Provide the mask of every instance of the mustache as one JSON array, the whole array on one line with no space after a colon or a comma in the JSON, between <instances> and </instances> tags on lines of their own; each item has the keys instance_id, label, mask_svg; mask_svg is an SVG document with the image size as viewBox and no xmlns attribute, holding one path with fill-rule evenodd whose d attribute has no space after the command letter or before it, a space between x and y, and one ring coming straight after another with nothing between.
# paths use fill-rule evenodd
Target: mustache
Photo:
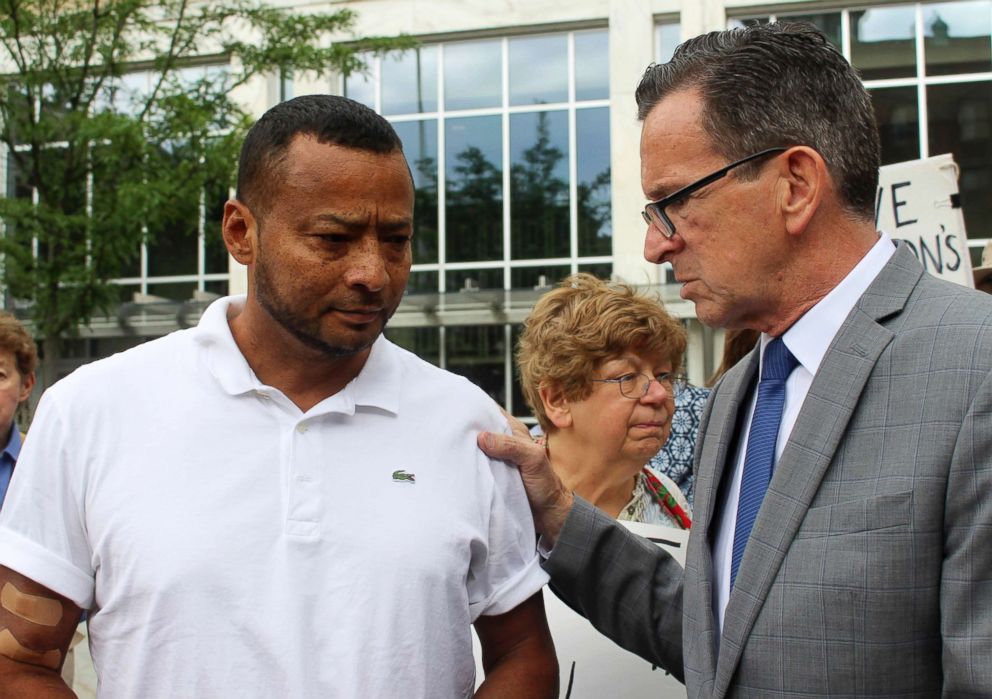
<instances>
[{"instance_id":1,"label":"mustache","mask_svg":"<svg viewBox=\"0 0 992 699\"><path fill-rule=\"evenodd\" d=\"M364 294L342 299L337 299L334 303L328 304L322 308L322 312L330 312L336 310L352 311L357 310L363 310L373 308L380 309L384 309L387 305L382 294Z\"/></svg>"}]
</instances>

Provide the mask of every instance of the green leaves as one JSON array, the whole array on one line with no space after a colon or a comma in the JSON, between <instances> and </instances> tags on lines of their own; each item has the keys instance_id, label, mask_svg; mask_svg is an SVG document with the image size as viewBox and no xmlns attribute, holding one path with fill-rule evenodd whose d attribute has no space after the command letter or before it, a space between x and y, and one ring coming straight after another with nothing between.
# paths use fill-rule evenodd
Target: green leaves
<instances>
[{"instance_id":1,"label":"green leaves","mask_svg":"<svg viewBox=\"0 0 992 699\"><path fill-rule=\"evenodd\" d=\"M134 274L142 241L197 235L202 209L216 210L216 203L205 198L222 196L233 185L238 149L251 119L235 98L239 89L257 91L268 76L298 72L349 73L363 68L359 52L411 48L415 43L407 37L354 39L350 34L357 17L352 10L294 13L247 0L224 0L216 2L125 0L0 0L0 64L15 68L0 78L0 139L7 147L8 199L1 199L3 282L15 298L30 305L35 326L45 338L59 338L100 312L107 312L120 296L106 280Z\"/></svg>"}]
</instances>

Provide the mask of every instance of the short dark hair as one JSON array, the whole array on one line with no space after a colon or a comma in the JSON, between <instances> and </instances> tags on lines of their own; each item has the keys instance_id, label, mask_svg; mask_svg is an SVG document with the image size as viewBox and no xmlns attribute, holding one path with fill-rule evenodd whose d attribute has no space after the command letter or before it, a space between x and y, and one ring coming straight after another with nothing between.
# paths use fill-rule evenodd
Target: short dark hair
<instances>
[{"instance_id":1,"label":"short dark hair","mask_svg":"<svg viewBox=\"0 0 992 699\"><path fill-rule=\"evenodd\" d=\"M254 210L257 216L267 206L272 183L280 181L273 173L282 164L289 146L294 137L300 134L313 136L320 143L337 145L382 154L387 154L402 150L402 143L390 123L370 108L344 97L329 95L305 95L278 104L271 108L249 129L241 149L237 181L237 198Z\"/></svg>"},{"instance_id":2,"label":"short dark hair","mask_svg":"<svg viewBox=\"0 0 992 699\"><path fill-rule=\"evenodd\" d=\"M804 22L763 24L707 33L680 44L669 63L649 66L636 91L639 118L643 120L663 97L682 89L698 88L703 102L702 125L717 152L732 161L771 147L805 145L820 153L839 189L843 207L858 219L873 218L880 162L880 142L871 100L855 70L815 27ZM758 169L745 166L738 173L742 177L754 176Z\"/></svg>"},{"instance_id":3,"label":"short dark hair","mask_svg":"<svg viewBox=\"0 0 992 699\"><path fill-rule=\"evenodd\" d=\"M0 311L0 350L10 352L14 356L18 372L22 379L34 373L38 359L36 346L34 340L17 318L8 312Z\"/></svg>"}]
</instances>

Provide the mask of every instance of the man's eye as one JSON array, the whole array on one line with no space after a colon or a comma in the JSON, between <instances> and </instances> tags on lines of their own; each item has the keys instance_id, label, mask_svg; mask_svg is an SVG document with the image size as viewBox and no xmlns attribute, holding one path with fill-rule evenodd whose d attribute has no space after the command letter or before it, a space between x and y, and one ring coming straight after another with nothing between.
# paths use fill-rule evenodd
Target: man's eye
<instances>
[{"instance_id":1,"label":"man's eye","mask_svg":"<svg viewBox=\"0 0 992 699\"><path fill-rule=\"evenodd\" d=\"M397 234L386 237L387 242L394 245L403 246L410 243L412 236L408 234Z\"/></svg>"}]
</instances>

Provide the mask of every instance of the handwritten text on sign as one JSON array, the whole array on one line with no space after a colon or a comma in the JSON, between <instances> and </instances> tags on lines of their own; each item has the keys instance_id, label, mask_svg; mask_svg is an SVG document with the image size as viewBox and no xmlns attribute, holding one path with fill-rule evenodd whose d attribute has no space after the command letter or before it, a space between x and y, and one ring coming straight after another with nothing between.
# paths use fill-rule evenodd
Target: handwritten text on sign
<instances>
[{"instance_id":1,"label":"handwritten text on sign","mask_svg":"<svg viewBox=\"0 0 992 699\"><path fill-rule=\"evenodd\" d=\"M881 168L875 209L876 227L894 238L905 241L928 273L971 287L973 281L964 223L959 202L956 165L949 153L931 158L890 165Z\"/></svg>"}]
</instances>

